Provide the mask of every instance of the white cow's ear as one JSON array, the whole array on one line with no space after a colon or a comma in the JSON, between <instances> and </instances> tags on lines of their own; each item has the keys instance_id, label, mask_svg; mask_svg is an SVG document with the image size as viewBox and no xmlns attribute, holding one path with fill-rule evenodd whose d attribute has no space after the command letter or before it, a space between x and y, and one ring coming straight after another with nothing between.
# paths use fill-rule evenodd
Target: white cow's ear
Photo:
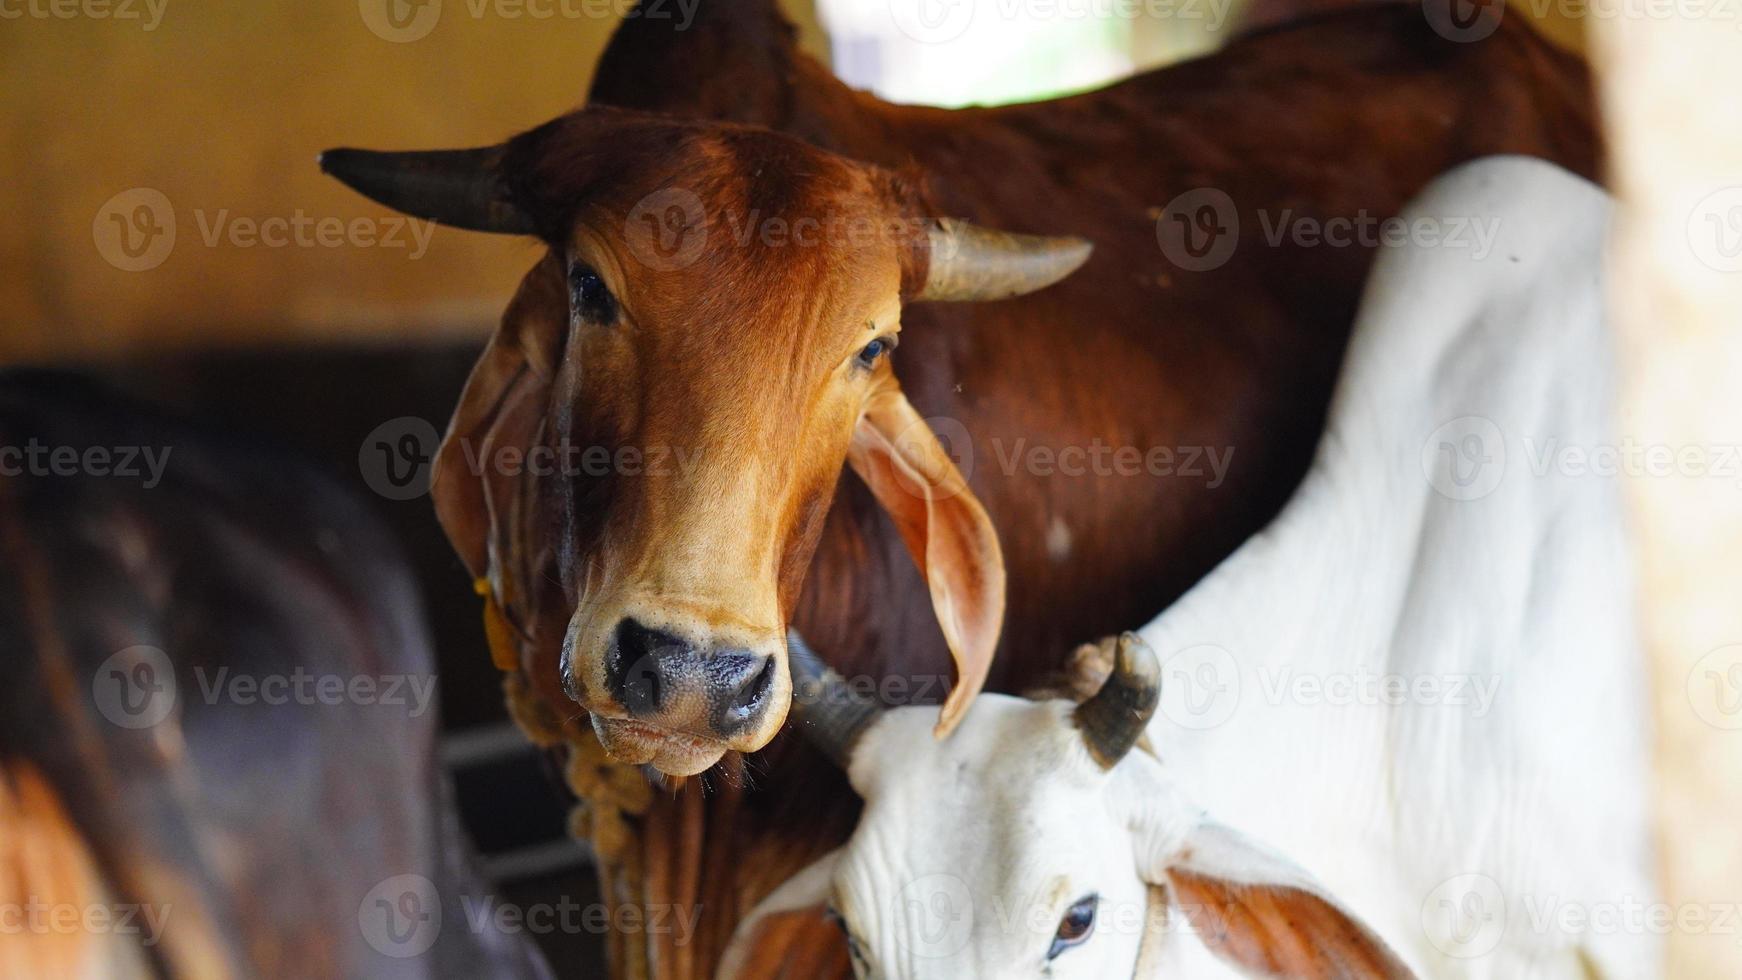
<instances>
[{"instance_id":1,"label":"white cow's ear","mask_svg":"<svg viewBox=\"0 0 1742 980\"><path fill-rule=\"evenodd\" d=\"M1213 954L1256 976L1299 978L1409 978L1415 976L1383 940L1331 896L1299 866L1232 829L1207 820L1196 820L1181 838L1178 822L1157 818L1139 820L1135 842L1139 874L1148 883L1167 888L1175 911L1185 916L1197 938Z\"/></svg>"},{"instance_id":2,"label":"white cow's ear","mask_svg":"<svg viewBox=\"0 0 1742 980\"><path fill-rule=\"evenodd\" d=\"M766 966L757 962L756 953L767 929L772 929L789 917L820 917L826 913L834 876L841 859L841 850L836 850L824 856L789 879L760 902L738 925L715 974L715 980L746 980L771 975Z\"/></svg>"}]
</instances>

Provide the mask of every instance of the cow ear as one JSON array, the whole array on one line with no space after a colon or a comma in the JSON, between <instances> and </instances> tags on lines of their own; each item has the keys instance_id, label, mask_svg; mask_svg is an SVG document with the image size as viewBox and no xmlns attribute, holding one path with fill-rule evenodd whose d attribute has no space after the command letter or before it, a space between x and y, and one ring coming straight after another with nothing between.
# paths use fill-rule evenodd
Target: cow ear
<instances>
[{"instance_id":1,"label":"cow ear","mask_svg":"<svg viewBox=\"0 0 1742 980\"><path fill-rule=\"evenodd\" d=\"M1141 821L1136 840L1138 871L1148 883L1168 888L1174 906L1209 952L1252 975L1317 980L1335 978L1409 978L1415 975L1377 934L1325 891L1304 869L1234 830L1200 818L1182 839L1159 820Z\"/></svg>"},{"instance_id":2,"label":"cow ear","mask_svg":"<svg viewBox=\"0 0 1742 980\"><path fill-rule=\"evenodd\" d=\"M999 639L1005 603L1005 568L997 535L986 512L926 422L910 404L892 379L872 394L853 434L848 460L890 516L927 581L936 615L957 666L958 680L945 703L936 731L940 739L954 730L984 684Z\"/></svg>"},{"instance_id":3,"label":"cow ear","mask_svg":"<svg viewBox=\"0 0 1742 980\"><path fill-rule=\"evenodd\" d=\"M565 331L567 301L561 262L550 254L525 276L500 325L470 375L433 465L431 493L440 524L475 579L487 579L500 602L513 607L525 571L502 566L511 555L530 558L533 549L510 548L510 542L530 528L533 480L520 480L493 463L506 448L524 453L538 442L548 411L549 393Z\"/></svg>"},{"instance_id":4,"label":"cow ear","mask_svg":"<svg viewBox=\"0 0 1742 980\"><path fill-rule=\"evenodd\" d=\"M751 980L764 977L838 975L834 970L826 974L821 969L802 973L789 960L794 944L782 940L786 932L812 927L826 916L834 877L842 852L836 849L793 876L760 902L739 922L714 974L715 980ZM758 954L765 951L777 959L766 963Z\"/></svg>"}]
</instances>

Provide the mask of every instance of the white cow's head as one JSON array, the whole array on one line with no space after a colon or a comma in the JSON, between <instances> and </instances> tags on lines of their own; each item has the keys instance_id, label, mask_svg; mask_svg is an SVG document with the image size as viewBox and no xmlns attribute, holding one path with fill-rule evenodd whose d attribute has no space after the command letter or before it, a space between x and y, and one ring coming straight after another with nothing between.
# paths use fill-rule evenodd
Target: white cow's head
<instances>
[{"instance_id":1,"label":"white cow's head","mask_svg":"<svg viewBox=\"0 0 1742 980\"><path fill-rule=\"evenodd\" d=\"M791 643L800 690L796 710L809 735L845 766L866 807L851 841L781 886L743 924L719 976L735 979L762 928L778 916L827 910L846 930L859 976L899 980L1025 978L1109 978L1219 974L1297 977L1399 977L1410 973L1389 947L1293 863L1207 817L1178 791L1159 762L1146 751L1132 752L1155 709L1159 692L1157 658L1134 634L1106 643L1114 668L1100 692L1081 704L982 695L960 729L945 742L934 739L935 710L908 708L885 711L854 696L795 638Z\"/></svg>"}]
</instances>

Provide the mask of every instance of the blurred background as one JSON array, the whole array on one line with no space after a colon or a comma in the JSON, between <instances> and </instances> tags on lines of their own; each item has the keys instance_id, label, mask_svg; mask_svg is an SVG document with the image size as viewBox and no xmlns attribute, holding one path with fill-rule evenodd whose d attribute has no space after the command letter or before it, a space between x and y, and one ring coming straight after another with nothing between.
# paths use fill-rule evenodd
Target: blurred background
<instances>
[{"instance_id":1,"label":"blurred background","mask_svg":"<svg viewBox=\"0 0 1742 980\"><path fill-rule=\"evenodd\" d=\"M326 147L420 148L490 144L578 105L623 4L456 0L426 6L404 31L375 14L405 0L230 2L212 0L131 0L132 19L46 16L0 20L0 131L7 132L0 185L0 317L0 361L106 358L145 352L326 343L430 343L481 338L537 249L526 242L442 230L418 239L380 224L375 245L311 242L274 247L257 232L268 220L383 218L387 213L318 173L314 155ZM987 15L945 24L925 44L901 30L886 4L865 0L784 0L808 50L852 83L896 101L952 105L1029 100L1087 87L1216 47L1238 28L1252 0L1209 0L1132 7L1132 16L1088 16L1110 5L986 3ZM1554 37L1578 46L1582 36L1555 3L1513 8L1546 24ZM130 260L120 249L117 219L123 220L145 254ZM152 225L131 224L144 204Z\"/></svg>"}]
</instances>

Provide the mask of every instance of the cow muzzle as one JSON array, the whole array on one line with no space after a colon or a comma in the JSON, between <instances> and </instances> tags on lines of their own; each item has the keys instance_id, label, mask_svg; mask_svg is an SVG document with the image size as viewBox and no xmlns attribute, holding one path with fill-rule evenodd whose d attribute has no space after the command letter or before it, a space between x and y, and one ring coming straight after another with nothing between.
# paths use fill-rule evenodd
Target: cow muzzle
<instances>
[{"instance_id":1,"label":"cow muzzle","mask_svg":"<svg viewBox=\"0 0 1742 980\"><path fill-rule=\"evenodd\" d=\"M786 675L783 643L759 644L692 636L680 628L651 625L628 614L615 622L604 639L602 686L587 685L588 696L578 699L591 713L594 726L607 752L620 763L652 765L668 775L690 775L715 765L727 750L752 751L759 748L783 720L785 702L790 699L790 682Z\"/></svg>"}]
</instances>

